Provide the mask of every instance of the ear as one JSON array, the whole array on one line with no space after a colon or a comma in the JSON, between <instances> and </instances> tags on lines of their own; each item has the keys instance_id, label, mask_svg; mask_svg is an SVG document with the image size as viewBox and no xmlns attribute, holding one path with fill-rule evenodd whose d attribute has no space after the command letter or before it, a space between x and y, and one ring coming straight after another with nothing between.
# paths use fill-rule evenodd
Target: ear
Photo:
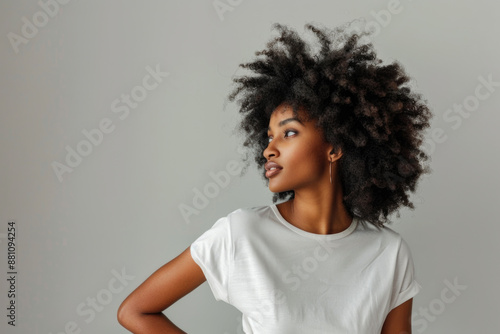
<instances>
[{"instance_id":1,"label":"ear","mask_svg":"<svg viewBox=\"0 0 500 334\"><path fill-rule=\"evenodd\" d=\"M344 154L339 146L336 150L338 152L335 152L335 150L333 146L331 144L329 147L329 160L333 162L334 162L339 159Z\"/></svg>"}]
</instances>

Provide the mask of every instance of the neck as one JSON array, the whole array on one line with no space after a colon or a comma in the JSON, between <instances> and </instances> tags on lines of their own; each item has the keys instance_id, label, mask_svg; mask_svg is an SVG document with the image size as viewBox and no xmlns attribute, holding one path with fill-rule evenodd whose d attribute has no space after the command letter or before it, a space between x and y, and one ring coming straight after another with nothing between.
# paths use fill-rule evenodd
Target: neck
<instances>
[{"instance_id":1,"label":"neck","mask_svg":"<svg viewBox=\"0 0 500 334\"><path fill-rule=\"evenodd\" d=\"M322 182L320 189L296 189L294 198L286 202L279 204L282 214L286 220L301 229L311 233L320 234L330 234L342 232L349 227L352 221L353 217L349 215L343 203L343 194L342 187L338 173L334 173L335 177L331 185L328 178L327 182Z\"/></svg>"}]
</instances>

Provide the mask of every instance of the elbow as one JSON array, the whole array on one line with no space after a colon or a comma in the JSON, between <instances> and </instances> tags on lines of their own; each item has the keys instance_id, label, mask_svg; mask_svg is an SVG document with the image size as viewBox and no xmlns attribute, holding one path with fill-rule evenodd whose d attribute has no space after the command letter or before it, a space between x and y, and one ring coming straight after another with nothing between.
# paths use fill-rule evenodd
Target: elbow
<instances>
[{"instance_id":1,"label":"elbow","mask_svg":"<svg viewBox=\"0 0 500 334\"><path fill-rule=\"evenodd\" d=\"M131 321L133 321L134 313L131 309L126 301L123 301L120 305L117 311L117 320L119 324L128 329L128 327Z\"/></svg>"},{"instance_id":2,"label":"elbow","mask_svg":"<svg viewBox=\"0 0 500 334\"><path fill-rule=\"evenodd\" d=\"M126 315L124 303L122 302L119 307L117 311L117 320L119 323L121 325L125 327Z\"/></svg>"}]
</instances>

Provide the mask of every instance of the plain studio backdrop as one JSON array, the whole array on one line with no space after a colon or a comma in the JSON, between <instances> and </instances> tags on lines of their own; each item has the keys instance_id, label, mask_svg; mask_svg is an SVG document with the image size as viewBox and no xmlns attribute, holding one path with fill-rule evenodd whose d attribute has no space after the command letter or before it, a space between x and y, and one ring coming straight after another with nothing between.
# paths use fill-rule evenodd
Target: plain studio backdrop
<instances>
[{"instance_id":1,"label":"plain studio backdrop","mask_svg":"<svg viewBox=\"0 0 500 334\"><path fill-rule=\"evenodd\" d=\"M413 254L417 280L422 288L413 303L413 329L415 333L498 333L499 254L498 196L500 160L497 146L500 121L500 48L498 43L500 3L489 1L291 1L113 1L25 0L0 3L0 99L1 103L0 126L0 270L0 332L5 333L127 333L116 321L117 308L123 299L156 269L176 256L220 218L237 208L270 204L272 195L253 166L241 177L241 140L231 132L239 118L236 103L226 103L233 76L242 73L237 65L251 60L277 32L270 27L275 22L289 25L311 41L315 38L303 28L308 21L332 27L363 17L367 26L377 33L371 38L378 55L387 64L397 59L414 80L411 87L425 96L434 115L431 129L427 130L425 150L431 154L432 174L422 179L412 199L417 210L403 208L391 227L406 239ZM206 282L165 312L173 322L189 333L240 333L241 313L231 305L215 301ZM8 227L16 228L14 280L8 266ZM7 323L15 317L15 328Z\"/></svg>"}]
</instances>

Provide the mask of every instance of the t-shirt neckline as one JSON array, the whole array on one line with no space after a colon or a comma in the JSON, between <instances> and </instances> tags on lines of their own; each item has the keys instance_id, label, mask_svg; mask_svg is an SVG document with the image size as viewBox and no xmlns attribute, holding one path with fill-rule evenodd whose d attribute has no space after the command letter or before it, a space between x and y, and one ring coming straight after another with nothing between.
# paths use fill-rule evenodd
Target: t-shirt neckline
<instances>
[{"instance_id":1,"label":"t-shirt neckline","mask_svg":"<svg viewBox=\"0 0 500 334\"><path fill-rule=\"evenodd\" d=\"M276 204L271 204L270 207L280 222L287 227L298 234L309 238L316 239L320 239L335 240L343 238L351 234L356 228L358 224L358 220L357 217L353 217L353 219L349 227L341 232L330 234L318 234L306 231L299 228L295 226L286 220L284 218L279 211Z\"/></svg>"}]
</instances>

